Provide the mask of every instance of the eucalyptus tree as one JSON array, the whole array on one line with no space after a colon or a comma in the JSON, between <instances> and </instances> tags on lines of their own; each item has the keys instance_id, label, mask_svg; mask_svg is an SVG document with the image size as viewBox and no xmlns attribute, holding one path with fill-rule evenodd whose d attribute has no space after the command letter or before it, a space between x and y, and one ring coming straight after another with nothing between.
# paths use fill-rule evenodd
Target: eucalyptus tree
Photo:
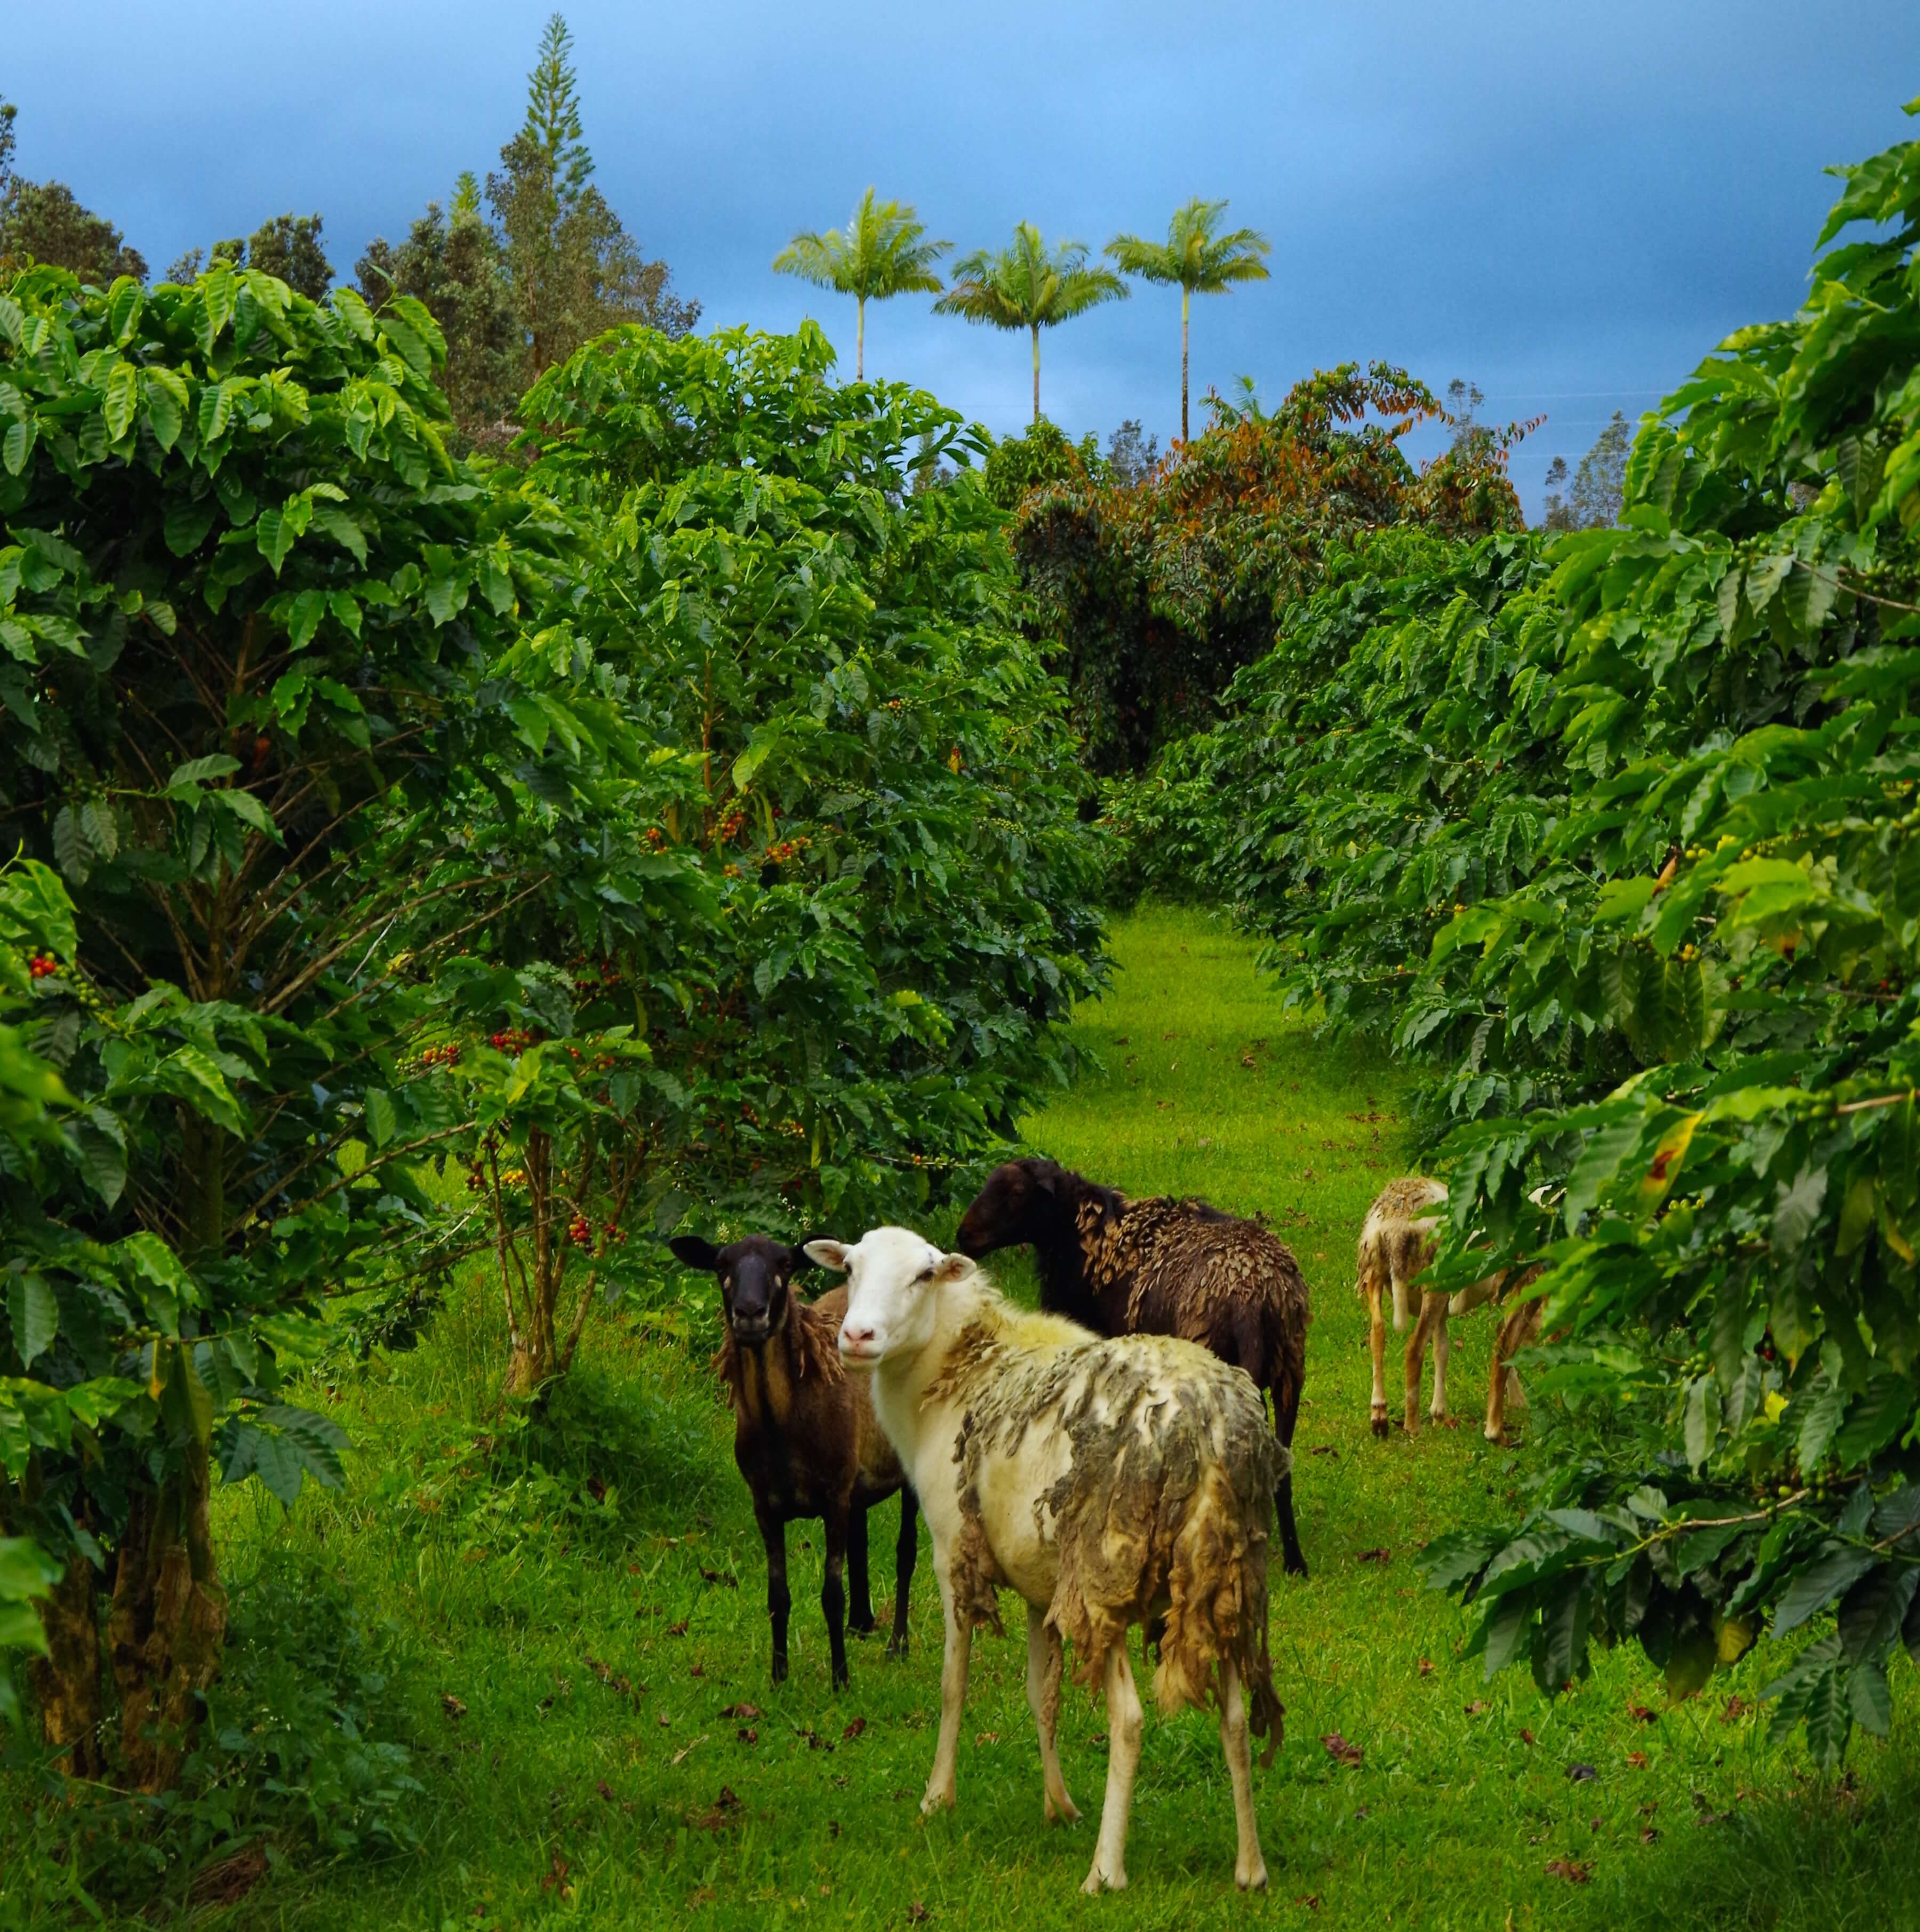
<instances>
[{"instance_id":1,"label":"eucalyptus tree","mask_svg":"<svg viewBox=\"0 0 1920 1932\"><path fill-rule=\"evenodd\" d=\"M1031 336L1034 422L1040 422L1040 329L1071 319L1107 301L1124 298L1129 292L1123 280L1110 269L1086 266L1087 246L1077 242L1062 242L1049 252L1036 226L1024 221L1016 225L1012 247L998 250L980 250L956 263L954 285L934 310L1008 330L1026 328Z\"/></svg>"},{"instance_id":2,"label":"eucalyptus tree","mask_svg":"<svg viewBox=\"0 0 1920 1932\"><path fill-rule=\"evenodd\" d=\"M1126 233L1115 236L1105 250L1123 272L1154 282L1179 286L1182 292L1181 440L1189 439L1189 343L1191 296L1224 292L1234 284L1268 278L1265 260L1272 246L1267 237L1250 227L1220 232L1220 223L1228 205L1226 200L1208 201L1196 198L1175 211L1164 244Z\"/></svg>"},{"instance_id":3,"label":"eucalyptus tree","mask_svg":"<svg viewBox=\"0 0 1920 1932\"><path fill-rule=\"evenodd\" d=\"M884 300L904 292L939 292L942 286L935 265L953 245L947 241L929 241L912 205L892 200L878 202L870 184L844 229L798 232L772 262L776 272L794 274L815 284L856 296L857 304L856 380L863 380L865 308L868 300Z\"/></svg>"}]
</instances>

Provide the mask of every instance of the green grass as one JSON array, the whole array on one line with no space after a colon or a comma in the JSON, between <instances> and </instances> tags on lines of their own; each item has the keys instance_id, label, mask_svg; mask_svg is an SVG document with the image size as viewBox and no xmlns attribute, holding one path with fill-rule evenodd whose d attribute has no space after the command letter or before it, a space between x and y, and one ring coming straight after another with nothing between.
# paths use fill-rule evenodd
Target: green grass
<instances>
[{"instance_id":1,"label":"green grass","mask_svg":"<svg viewBox=\"0 0 1920 1932\"><path fill-rule=\"evenodd\" d=\"M1459 1658L1460 1612L1421 1587L1413 1558L1421 1542L1461 1518L1506 1509L1527 1454L1489 1449L1474 1425L1487 1364L1485 1317L1460 1324L1454 1360L1461 1426L1378 1444L1368 1433L1365 1330L1352 1292L1352 1244L1372 1195L1408 1163L1402 1081L1364 1054L1317 1045L1255 982L1249 946L1198 914L1150 910L1118 927L1114 988L1077 1028L1106 1066L1028 1124L1034 1145L1130 1192L1192 1192L1270 1220L1300 1253L1316 1305L1296 1486L1310 1580L1274 1580L1272 1641L1287 1741L1256 1786L1272 1890L1258 1900L1234 1893L1232 1806L1211 1721L1149 1720L1122 1897L1081 1898L1105 1768L1100 1706L1070 1690L1060 1724L1066 1778L1087 1817L1072 1830L1045 1828L1017 1636L977 1642L955 1814L928 1823L918 1813L936 1720L939 1613L924 1546L908 1661L889 1666L877 1641L853 1646L851 1690L830 1695L817 1594L818 1533L794 1527L794 1678L770 1686L761 1559L698 1321L600 1325L550 1426L566 1468L614 1487L583 1510L508 1442L488 1444L501 1346L495 1300L478 1281L449 1304L422 1349L338 1383L332 1400L359 1443L345 1495L306 1494L289 1520L251 1490L221 1498L234 1579L264 1569L350 1594L388 1634L404 1730L414 1745L422 1851L382 1861L295 1858L236 1906L197 1911L196 1924L314 1928L820 1925L960 1927L1300 1925L1705 1928L1896 1926L1920 1881L1920 1854L1904 1825L1920 1780L1903 1708L1891 1745L1857 1742L1846 1784L1814 1780L1799 1746L1768 1747L1760 1719L1724 1716L1730 1695L1752 1703L1780 1660L1772 1645L1677 1709L1638 1653L1602 1658L1590 1682L1550 1706L1520 1673L1489 1684ZM875 1580L890 1580L891 1508L875 1516ZM1336 1764L1319 1740L1336 1730L1365 1752L1358 1768ZM1549 1874L1554 1860L1576 1861L1588 1883ZM757 1706L751 1744L729 1706Z\"/></svg>"}]
</instances>

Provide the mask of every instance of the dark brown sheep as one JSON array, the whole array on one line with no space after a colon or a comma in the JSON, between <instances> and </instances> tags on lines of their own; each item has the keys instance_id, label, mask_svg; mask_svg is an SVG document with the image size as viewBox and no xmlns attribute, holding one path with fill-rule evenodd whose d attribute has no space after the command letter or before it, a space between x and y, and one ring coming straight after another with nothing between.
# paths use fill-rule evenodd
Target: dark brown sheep
<instances>
[{"instance_id":1,"label":"dark brown sheep","mask_svg":"<svg viewBox=\"0 0 1920 1932\"><path fill-rule=\"evenodd\" d=\"M718 1250L697 1236L674 1238L670 1246L684 1265L717 1275L722 1295L727 1334L716 1362L728 1388L736 1418L735 1461L748 1486L766 1552L772 1647L772 1678L777 1684L788 1676L788 1628L790 1601L787 1581L785 1524L796 1519L820 1518L824 1530L825 1570L820 1601L828 1628L833 1688L848 1682L843 1625L849 1607L842 1570L850 1570L850 1628L859 1635L875 1628L868 1580L867 1510L898 1490L902 1498L893 1624L887 1654L904 1654L910 1584L917 1549L915 1496L873 1414L868 1380L844 1375L836 1342L845 1308L846 1288L838 1286L809 1305L790 1292L793 1276L814 1265L800 1250L755 1235Z\"/></svg>"},{"instance_id":2,"label":"dark brown sheep","mask_svg":"<svg viewBox=\"0 0 1920 1932\"><path fill-rule=\"evenodd\" d=\"M997 1168L962 1220L956 1246L975 1259L1002 1248L1030 1242L1038 1260L1042 1306L1103 1334L1160 1334L1201 1343L1273 1395L1275 1435L1290 1450L1304 1382L1309 1292L1292 1250L1256 1223L1229 1216L1197 1199L1130 1198L1046 1159L1026 1158ZM1290 1454L1274 1495L1286 1571L1306 1574L1292 1505Z\"/></svg>"}]
</instances>

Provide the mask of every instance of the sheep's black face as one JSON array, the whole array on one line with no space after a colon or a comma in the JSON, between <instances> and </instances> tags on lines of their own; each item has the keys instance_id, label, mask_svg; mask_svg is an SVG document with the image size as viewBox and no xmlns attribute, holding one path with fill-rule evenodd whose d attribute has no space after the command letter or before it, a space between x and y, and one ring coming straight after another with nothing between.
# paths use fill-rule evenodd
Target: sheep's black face
<instances>
[{"instance_id":1,"label":"sheep's black face","mask_svg":"<svg viewBox=\"0 0 1920 1932\"><path fill-rule=\"evenodd\" d=\"M963 1217L956 1239L958 1252L975 1260L994 1250L1040 1239L1051 1225L1058 1206L1055 1190L1059 1168L1051 1161L1030 1158L1006 1163L994 1170Z\"/></svg>"},{"instance_id":2,"label":"sheep's black face","mask_svg":"<svg viewBox=\"0 0 1920 1932\"><path fill-rule=\"evenodd\" d=\"M783 1327L790 1309L790 1279L813 1264L802 1252L764 1237L751 1236L717 1250L698 1238L679 1238L670 1244L677 1258L688 1265L715 1273L719 1280L727 1326L739 1342L753 1346L764 1342Z\"/></svg>"}]
</instances>

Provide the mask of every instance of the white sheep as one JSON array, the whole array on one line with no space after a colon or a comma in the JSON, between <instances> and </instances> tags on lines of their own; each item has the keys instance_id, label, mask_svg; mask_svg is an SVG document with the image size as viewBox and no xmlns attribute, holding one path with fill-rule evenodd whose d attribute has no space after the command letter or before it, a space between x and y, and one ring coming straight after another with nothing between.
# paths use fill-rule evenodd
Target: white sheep
<instances>
[{"instance_id":1,"label":"white sheep","mask_svg":"<svg viewBox=\"0 0 1920 1932\"><path fill-rule=\"evenodd\" d=\"M1279 1744L1281 1708L1272 1686L1267 1632L1267 1557L1274 1491L1286 1454L1268 1430L1260 1395L1249 1377L1195 1343L1156 1335L1101 1339L1059 1317L1024 1311L1004 1299L974 1262L899 1228L880 1228L853 1246L817 1240L806 1252L850 1276L838 1348L845 1365L873 1371L874 1410L915 1488L930 1531L946 1622L940 1732L923 1812L954 1804L957 1748L974 1629L999 1624L996 1589L1012 1587L1028 1604L1028 1695L1039 1732L1046 1816L1071 1821L1078 1816L1062 1780L1054 1739L1063 1638L1073 1646L1080 1681L1106 1690L1110 1757L1100 1836L1084 1891L1125 1886L1124 1844L1143 1720L1126 1642L1129 1626L1160 1616L1166 1620L1154 1690L1162 1712L1214 1702L1234 1797L1240 1887L1266 1885L1252 1796L1249 1727Z\"/></svg>"}]
</instances>

